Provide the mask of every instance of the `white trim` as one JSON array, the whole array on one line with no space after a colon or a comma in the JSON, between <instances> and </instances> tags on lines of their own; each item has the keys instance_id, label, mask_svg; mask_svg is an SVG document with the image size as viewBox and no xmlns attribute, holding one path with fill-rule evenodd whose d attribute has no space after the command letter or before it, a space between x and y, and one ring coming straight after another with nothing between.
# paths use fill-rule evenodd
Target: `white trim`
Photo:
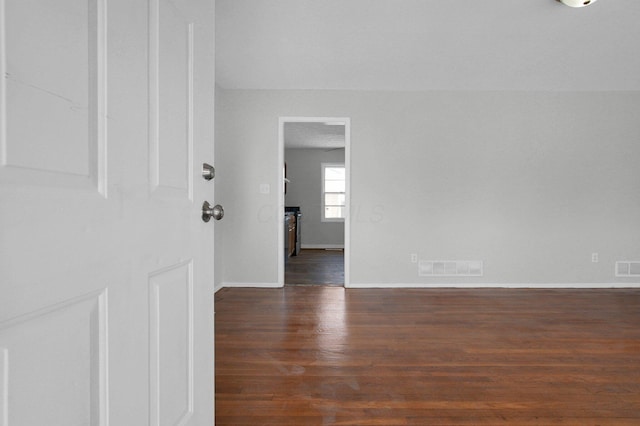
<instances>
[{"instance_id":1,"label":"white trim","mask_svg":"<svg viewBox=\"0 0 640 426\"><path fill-rule=\"evenodd\" d=\"M149 191L154 192L158 186L160 181L158 164L159 152L158 140L159 136L159 29L159 0L150 0L148 4L148 30L147 75L148 92L147 97L148 107L147 124L148 128L147 132L148 156L149 160L148 171Z\"/></svg>"},{"instance_id":2,"label":"white trim","mask_svg":"<svg viewBox=\"0 0 640 426\"><path fill-rule=\"evenodd\" d=\"M516 289L602 289L625 288L640 288L640 283L624 283L621 282L617 283L364 283L350 284L348 288L358 288L362 289L371 288L493 288Z\"/></svg>"},{"instance_id":3,"label":"white trim","mask_svg":"<svg viewBox=\"0 0 640 426\"><path fill-rule=\"evenodd\" d=\"M187 110L187 143L188 155L187 174L188 198L192 203L194 199L194 160L194 114L195 110L194 103L194 75L195 69L194 64L195 60L194 43L194 33L195 23L189 22L187 28L187 35L188 39L187 48L187 99L188 103Z\"/></svg>"},{"instance_id":4,"label":"white trim","mask_svg":"<svg viewBox=\"0 0 640 426\"><path fill-rule=\"evenodd\" d=\"M302 244L300 249L330 249L328 250L337 249L345 249L344 244Z\"/></svg>"},{"instance_id":5,"label":"white trim","mask_svg":"<svg viewBox=\"0 0 640 426\"><path fill-rule=\"evenodd\" d=\"M96 109L93 117L96 126L95 132L92 136L96 138L95 149L96 149L92 175L98 191L104 198L108 198L108 140L107 127L108 105L107 95L108 91L108 76L107 66L108 62L107 17L107 0L101 0L96 2L96 16L97 23L96 34L96 65L95 76L96 80L95 105Z\"/></svg>"},{"instance_id":6,"label":"white trim","mask_svg":"<svg viewBox=\"0 0 640 426\"><path fill-rule=\"evenodd\" d=\"M360 283L345 285L346 288L360 289L379 288L419 289L422 288L428 289L441 288L478 289L486 288L505 289L611 289L640 288L640 282L632 283L624 283L621 282L617 283ZM252 283L230 282L224 282L215 286L215 292L225 288L281 288L284 286L277 283Z\"/></svg>"},{"instance_id":7,"label":"white trim","mask_svg":"<svg viewBox=\"0 0 640 426\"><path fill-rule=\"evenodd\" d=\"M345 162L344 160L346 185L344 231L345 231L344 252L344 286L349 288L350 276L350 236L351 220L350 216L351 194L351 148L351 119L347 117L286 117L279 117L278 144L278 162L277 166L278 174L278 187L281 188L284 177L283 173L284 157L284 123L289 122L343 122L345 127ZM278 262L277 268L278 272L278 287L284 287L284 219L281 220L277 220ZM279 211L284 213L284 192L278 189L277 194L277 203Z\"/></svg>"},{"instance_id":8,"label":"white trim","mask_svg":"<svg viewBox=\"0 0 640 426\"><path fill-rule=\"evenodd\" d=\"M0 30L0 167L3 167L7 165L7 155L6 130L7 126L6 121L7 117L6 112L6 100L7 96L6 77L7 72L6 59L6 35L5 0L0 0L0 24L2 24Z\"/></svg>"},{"instance_id":9,"label":"white trim","mask_svg":"<svg viewBox=\"0 0 640 426\"><path fill-rule=\"evenodd\" d=\"M350 118L345 118L345 160L346 198L345 202L346 208L345 217L344 240L345 249L344 250L344 283L347 288L350 284L350 260L351 240L350 236L351 224L351 123Z\"/></svg>"},{"instance_id":10,"label":"white trim","mask_svg":"<svg viewBox=\"0 0 640 426\"><path fill-rule=\"evenodd\" d=\"M9 400L8 393L9 395L9 365L8 348L0 348L0 426L9 426L9 418L8 414Z\"/></svg>"},{"instance_id":11,"label":"white trim","mask_svg":"<svg viewBox=\"0 0 640 426\"><path fill-rule=\"evenodd\" d=\"M277 187L277 206L278 206L276 214L277 220L277 281L280 286L284 286L284 228L284 209L285 205L284 196L284 167L285 163L284 158L284 124L287 120L283 117L279 117L278 132L278 161L277 165L278 175L276 189ZM282 211L282 216L278 217L278 216Z\"/></svg>"},{"instance_id":12,"label":"white trim","mask_svg":"<svg viewBox=\"0 0 640 426\"><path fill-rule=\"evenodd\" d=\"M222 282L217 290L227 287L228 288L282 288L284 284L274 283L253 283L231 282Z\"/></svg>"}]
</instances>

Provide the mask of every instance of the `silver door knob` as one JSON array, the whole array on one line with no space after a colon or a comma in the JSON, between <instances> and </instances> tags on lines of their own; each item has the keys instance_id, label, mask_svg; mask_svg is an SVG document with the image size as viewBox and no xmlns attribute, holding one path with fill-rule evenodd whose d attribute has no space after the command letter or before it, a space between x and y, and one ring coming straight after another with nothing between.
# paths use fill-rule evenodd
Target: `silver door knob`
<instances>
[{"instance_id":1,"label":"silver door knob","mask_svg":"<svg viewBox=\"0 0 640 426\"><path fill-rule=\"evenodd\" d=\"M211 206L209 202L205 201L202 206L202 220L207 223L212 217L216 220L221 220L224 216L224 208L220 205Z\"/></svg>"}]
</instances>

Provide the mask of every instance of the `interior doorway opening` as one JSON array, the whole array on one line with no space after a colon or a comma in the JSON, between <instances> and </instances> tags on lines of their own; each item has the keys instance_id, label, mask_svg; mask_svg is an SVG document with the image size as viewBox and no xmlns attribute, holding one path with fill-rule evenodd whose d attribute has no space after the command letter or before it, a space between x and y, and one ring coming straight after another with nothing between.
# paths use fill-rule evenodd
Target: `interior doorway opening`
<instances>
[{"instance_id":1,"label":"interior doorway opening","mask_svg":"<svg viewBox=\"0 0 640 426\"><path fill-rule=\"evenodd\" d=\"M279 228L278 276L280 285L336 285L348 287L349 279L350 135L350 119L342 117L280 117L279 122L279 150L282 187L278 192L280 210L283 215Z\"/></svg>"}]
</instances>

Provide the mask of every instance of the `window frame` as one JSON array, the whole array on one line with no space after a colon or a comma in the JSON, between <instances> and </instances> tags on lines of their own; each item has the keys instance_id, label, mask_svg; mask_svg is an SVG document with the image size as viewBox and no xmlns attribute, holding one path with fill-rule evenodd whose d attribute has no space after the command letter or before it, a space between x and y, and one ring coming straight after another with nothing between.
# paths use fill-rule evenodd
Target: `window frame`
<instances>
[{"instance_id":1,"label":"window frame","mask_svg":"<svg viewBox=\"0 0 640 426\"><path fill-rule=\"evenodd\" d=\"M346 168L345 163L335 162L326 163L322 162L321 165L321 222L344 222L346 217L334 218L327 218L325 215L325 206L326 208L325 199L325 194L328 194L325 190L325 172L327 168L340 168L344 169L345 173L344 183L345 185L345 192L329 192L329 194L344 194L345 202L342 206L344 216L346 216L346 186L347 182L346 175ZM338 205L329 205L332 206L341 207Z\"/></svg>"}]
</instances>

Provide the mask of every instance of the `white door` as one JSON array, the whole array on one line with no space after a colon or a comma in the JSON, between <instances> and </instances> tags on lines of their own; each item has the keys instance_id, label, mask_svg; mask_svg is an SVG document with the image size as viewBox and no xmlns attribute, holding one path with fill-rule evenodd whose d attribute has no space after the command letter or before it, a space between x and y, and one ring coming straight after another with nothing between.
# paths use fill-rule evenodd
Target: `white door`
<instances>
[{"instance_id":1,"label":"white door","mask_svg":"<svg viewBox=\"0 0 640 426\"><path fill-rule=\"evenodd\" d=\"M37 425L211 425L214 417L213 222L203 223L200 208L204 200L214 203L213 182L202 179L202 162L213 163L214 47L212 0L0 0L0 426Z\"/></svg>"}]
</instances>

